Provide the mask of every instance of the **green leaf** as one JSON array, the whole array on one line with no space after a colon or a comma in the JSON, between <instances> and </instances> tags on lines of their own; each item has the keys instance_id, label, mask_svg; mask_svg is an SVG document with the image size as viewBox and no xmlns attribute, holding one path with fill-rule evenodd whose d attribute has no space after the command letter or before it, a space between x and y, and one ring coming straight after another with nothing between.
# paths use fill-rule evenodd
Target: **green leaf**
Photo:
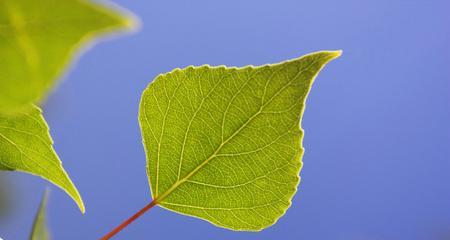
<instances>
[{"instance_id":1,"label":"green leaf","mask_svg":"<svg viewBox=\"0 0 450 240\"><path fill-rule=\"evenodd\" d=\"M36 103L42 100L54 85L56 79L60 77L76 53L84 46L100 35L122 29L130 28L134 24L132 18L124 16L112 8L103 6L84 0L0 0L0 110L12 112L19 108L25 108L31 103Z\"/></svg>"},{"instance_id":2,"label":"green leaf","mask_svg":"<svg viewBox=\"0 0 450 240\"><path fill-rule=\"evenodd\" d=\"M9 212L14 209L13 198L11 195L15 195L13 194L13 186L9 183L11 183L10 179L4 174L3 175L1 171L0 173L0 220L1 222L6 215L7 217Z\"/></svg>"},{"instance_id":3,"label":"green leaf","mask_svg":"<svg viewBox=\"0 0 450 240\"><path fill-rule=\"evenodd\" d=\"M76 188L63 168L61 162L58 157L52 146L53 142L49 133L49 129L38 107L32 105L31 110L11 115L0 113L0 170L16 170L36 175L48 180L67 192L77 204L83 213L85 210L83 202Z\"/></svg>"},{"instance_id":4,"label":"green leaf","mask_svg":"<svg viewBox=\"0 0 450 240\"><path fill-rule=\"evenodd\" d=\"M30 240L50 240L50 235L47 227L46 212L46 208L48 200L48 191L45 191L44 195L43 195L39 209L34 221L33 228L30 236Z\"/></svg>"},{"instance_id":5,"label":"green leaf","mask_svg":"<svg viewBox=\"0 0 450 240\"><path fill-rule=\"evenodd\" d=\"M206 66L177 69L169 73L158 76L144 92L141 101L139 118L147 160L147 169L153 198L156 203L167 209L180 213L204 219L218 226L234 230L251 231L259 231L275 223L285 212L290 205L297 188L302 161L303 149L302 144L303 132L300 126L306 98L314 79L325 64L341 55L339 51L331 52L326 51L310 54L300 58L276 64L257 67L249 66L241 68L214 67Z\"/></svg>"}]
</instances>

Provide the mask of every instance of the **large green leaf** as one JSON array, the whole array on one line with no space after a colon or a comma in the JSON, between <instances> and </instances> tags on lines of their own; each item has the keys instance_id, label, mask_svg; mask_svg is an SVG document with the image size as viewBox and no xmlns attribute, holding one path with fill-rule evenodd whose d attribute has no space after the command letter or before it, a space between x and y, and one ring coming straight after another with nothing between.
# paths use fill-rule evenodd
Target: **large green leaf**
<instances>
[{"instance_id":1,"label":"large green leaf","mask_svg":"<svg viewBox=\"0 0 450 240\"><path fill-rule=\"evenodd\" d=\"M121 15L115 10L83 0L0 0L0 110L11 112L42 100L53 86L56 79L61 76L66 67L80 48L100 35L114 31L129 28L133 26L132 18Z\"/></svg>"},{"instance_id":2,"label":"large green leaf","mask_svg":"<svg viewBox=\"0 0 450 240\"><path fill-rule=\"evenodd\" d=\"M25 172L39 176L52 182L67 192L74 200L78 205L81 211L85 211L83 202L76 188L63 168L61 163L57 155L52 146L53 144L48 127L43 117L39 108L32 106L30 110L12 115L9 115L0 113L0 170L15 170Z\"/></svg>"},{"instance_id":3,"label":"large green leaf","mask_svg":"<svg viewBox=\"0 0 450 240\"><path fill-rule=\"evenodd\" d=\"M48 199L48 191L45 191L45 192L42 198L40 206L35 218L31 234L30 235L30 240L50 240L50 236L47 225L46 215L46 211Z\"/></svg>"},{"instance_id":4,"label":"large green leaf","mask_svg":"<svg viewBox=\"0 0 450 240\"><path fill-rule=\"evenodd\" d=\"M144 92L141 101L139 119L147 157L147 171L154 201L165 208L184 214L204 219L218 226L235 230L258 231L275 223L286 211L297 188L302 161L303 149L302 144L303 132L300 126L306 98L315 77L325 64L339 56L341 52L331 52L325 51L310 54L300 58L276 64L257 67L229 68L223 66L215 67L206 66L177 69L169 73L158 76Z\"/></svg>"}]
</instances>

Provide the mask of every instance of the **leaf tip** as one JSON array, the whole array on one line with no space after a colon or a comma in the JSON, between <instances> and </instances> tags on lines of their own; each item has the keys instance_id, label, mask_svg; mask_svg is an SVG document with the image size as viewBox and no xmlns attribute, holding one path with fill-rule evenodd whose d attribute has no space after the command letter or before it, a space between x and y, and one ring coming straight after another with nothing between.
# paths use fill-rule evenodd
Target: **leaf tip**
<instances>
[{"instance_id":1,"label":"leaf tip","mask_svg":"<svg viewBox=\"0 0 450 240\"><path fill-rule=\"evenodd\" d=\"M136 32L140 29L142 24L141 23L140 18L130 11L116 4L109 2L107 3L103 3L104 7L108 8L110 17L116 20L116 22L115 31L122 32Z\"/></svg>"},{"instance_id":2,"label":"leaf tip","mask_svg":"<svg viewBox=\"0 0 450 240\"><path fill-rule=\"evenodd\" d=\"M79 202L81 203L77 203L78 206L80 210L83 215L87 212L86 211L83 201Z\"/></svg>"},{"instance_id":3,"label":"leaf tip","mask_svg":"<svg viewBox=\"0 0 450 240\"><path fill-rule=\"evenodd\" d=\"M40 204L34 220L32 229L31 231L30 240L46 240L50 239L50 234L47 225L47 220L46 215L49 192L51 192L47 186L41 198L41 202Z\"/></svg>"},{"instance_id":4,"label":"leaf tip","mask_svg":"<svg viewBox=\"0 0 450 240\"><path fill-rule=\"evenodd\" d=\"M58 185L57 186L67 193L73 200L78 207L81 213L84 214L85 214L86 210L83 199L75 186L70 180L71 185L69 187L65 187Z\"/></svg>"},{"instance_id":5,"label":"leaf tip","mask_svg":"<svg viewBox=\"0 0 450 240\"><path fill-rule=\"evenodd\" d=\"M342 49L338 49L340 50L330 51L331 55L332 53L333 59L338 58L342 55L343 51Z\"/></svg>"},{"instance_id":6,"label":"leaf tip","mask_svg":"<svg viewBox=\"0 0 450 240\"><path fill-rule=\"evenodd\" d=\"M84 202L81 197L81 196L76 188L75 189L75 193L69 193L70 197L74 200L80 211L83 215L85 214L86 210L84 203Z\"/></svg>"},{"instance_id":7,"label":"leaf tip","mask_svg":"<svg viewBox=\"0 0 450 240\"><path fill-rule=\"evenodd\" d=\"M125 18L124 18L123 22L123 26L127 29L132 32L136 32L140 30L142 25L141 21L137 16L130 13L129 12Z\"/></svg>"},{"instance_id":8,"label":"leaf tip","mask_svg":"<svg viewBox=\"0 0 450 240\"><path fill-rule=\"evenodd\" d=\"M326 57L328 61L330 61L340 57L342 55L343 51L341 49L337 50L333 50L323 51L316 52L320 54L321 53L327 55L327 57Z\"/></svg>"}]
</instances>

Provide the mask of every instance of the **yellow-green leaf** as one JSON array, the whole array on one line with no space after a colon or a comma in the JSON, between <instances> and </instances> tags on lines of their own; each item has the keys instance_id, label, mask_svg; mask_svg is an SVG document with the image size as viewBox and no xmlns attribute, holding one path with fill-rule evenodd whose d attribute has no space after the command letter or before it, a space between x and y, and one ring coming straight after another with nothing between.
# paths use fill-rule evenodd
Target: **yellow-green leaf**
<instances>
[{"instance_id":1,"label":"yellow-green leaf","mask_svg":"<svg viewBox=\"0 0 450 240\"><path fill-rule=\"evenodd\" d=\"M250 66L239 68L201 66L175 70L157 77L144 92L141 100L139 120L147 157L147 169L153 197L156 203L167 209L180 213L204 219L218 226L234 230L258 231L275 223L285 212L290 205L297 188L302 161L303 149L302 144L303 132L300 126L306 99L314 79L321 69L330 61L340 55L339 51L324 51L311 54L281 63L256 67Z\"/></svg>"},{"instance_id":2,"label":"yellow-green leaf","mask_svg":"<svg viewBox=\"0 0 450 240\"><path fill-rule=\"evenodd\" d=\"M100 35L118 30L129 28L133 26L132 18L119 14L118 10L85 0L0 0L0 110L12 112L18 109L27 107L31 103L36 103L42 100L54 85L55 81L64 71L76 53L84 46Z\"/></svg>"},{"instance_id":3,"label":"yellow-green leaf","mask_svg":"<svg viewBox=\"0 0 450 240\"><path fill-rule=\"evenodd\" d=\"M77 204L83 213L85 210L83 202L77 190L62 165L56 153L53 148L53 142L49 133L49 129L38 107L32 106L30 110L10 115L0 113L0 170L14 170L28 173L39 176L55 184L65 191Z\"/></svg>"},{"instance_id":4,"label":"yellow-green leaf","mask_svg":"<svg viewBox=\"0 0 450 240\"><path fill-rule=\"evenodd\" d=\"M50 240L50 236L49 231L47 225L46 214L46 210L48 199L48 191L45 191L45 192L42 198L40 206L35 218L33 225L32 231L30 236L30 240Z\"/></svg>"}]
</instances>

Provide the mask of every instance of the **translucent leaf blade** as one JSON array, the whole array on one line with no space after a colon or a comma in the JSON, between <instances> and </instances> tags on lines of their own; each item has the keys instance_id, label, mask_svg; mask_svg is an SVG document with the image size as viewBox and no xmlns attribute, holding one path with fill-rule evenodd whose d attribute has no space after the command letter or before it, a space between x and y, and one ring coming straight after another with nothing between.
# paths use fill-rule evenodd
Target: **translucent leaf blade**
<instances>
[{"instance_id":1,"label":"translucent leaf blade","mask_svg":"<svg viewBox=\"0 0 450 240\"><path fill-rule=\"evenodd\" d=\"M0 113L0 170L12 170L24 172L41 177L53 183L65 191L77 204L84 214L85 208L83 202L75 186L64 169L53 147L53 142L49 133L48 127L43 117L39 108L32 106L31 110L10 115Z\"/></svg>"},{"instance_id":2,"label":"translucent leaf blade","mask_svg":"<svg viewBox=\"0 0 450 240\"><path fill-rule=\"evenodd\" d=\"M180 69L158 76L144 92L141 101L139 118L147 157L147 169L153 197L163 207L176 212L204 219L218 226L234 230L251 231L258 231L275 223L286 211L297 188L302 161L303 149L302 145L303 133L300 124L304 109L305 101L314 79L326 63L339 56L340 52L324 52L310 54L300 58L276 64L253 67L234 68L205 66Z\"/></svg>"}]
</instances>

